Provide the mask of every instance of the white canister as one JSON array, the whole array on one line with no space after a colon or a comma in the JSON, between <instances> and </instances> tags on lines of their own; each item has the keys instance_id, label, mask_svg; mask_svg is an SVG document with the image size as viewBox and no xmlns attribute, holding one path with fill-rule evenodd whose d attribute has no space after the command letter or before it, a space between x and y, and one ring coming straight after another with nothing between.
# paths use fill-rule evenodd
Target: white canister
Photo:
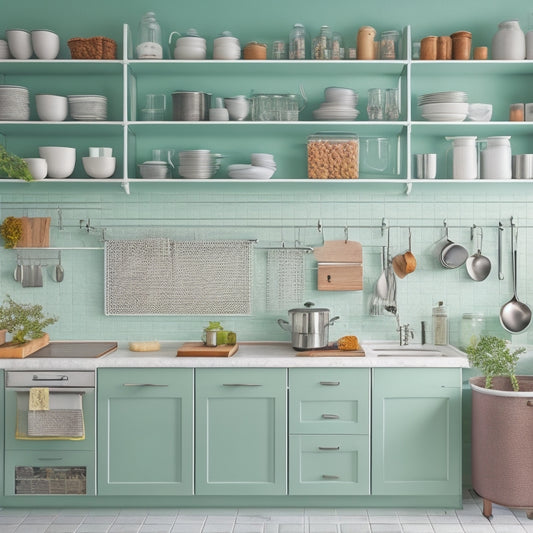
<instances>
[{"instance_id":1,"label":"white canister","mask_svg":"<svg viewBox=\"0 0 533 533\"><path fill-rule=\"evenodd\" d=\"M517 20L503 21L498 26L498 30L492 40L492 59L497 60L523 60L526 56L526 41L525 36Z\"/></svg>"},{"instance_id":2,"label":"white canister","mask_svg":"<svg viewBox=\"0 0 533 533\"><path fill-rule=\"evenodd\" d=\"M511 179L512 175L512 160L510 136L496 136L494 137L488 137L486 141L487 147L482 150L480 155L481 167L481 179Z\"/></svg>"},{"instance_id":3,"label":"white canister","mask_svg":"<svg viewBox=\"0 0 533 533\"><path fill-rule=\"evenodd\" d=\"M446 137L446 140L452 141L453 167L452 175L453 179L464 180L473 180L478 178L477 148L476 143L477 136L462 136L460 137Z\"/></svg>"}]
</instances>

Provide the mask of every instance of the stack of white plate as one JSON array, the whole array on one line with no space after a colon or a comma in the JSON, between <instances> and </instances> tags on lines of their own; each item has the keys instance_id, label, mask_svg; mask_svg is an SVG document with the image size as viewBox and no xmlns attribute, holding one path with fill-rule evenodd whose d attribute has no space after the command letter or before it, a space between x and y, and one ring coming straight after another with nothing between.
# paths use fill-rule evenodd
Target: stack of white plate
<instances>
[{"instance_id":1,"label":"stack of white plate","mask_svg":"<svg viewBox=\"0 0 533 533\"><path fill-rule=\"evenodd\" d=\"M438 121L461 122L465 120L468 114L468 97L467 93L459 91L449 91L445 92L432 93L421 95L418 99L418 104L423 118L429 121Z\"/></svg>"},{"instance_id":2,"label":"stack of white plate","mask_svg":"<svg viewBox=\"0 0 533 533\"><path fill-rule=\"evenodd\" d=\"M0 59L8 59L10 58L10 54L7 41L5 40L0 40Z\"/></svg>"},{"instance_id":3,"label":"stack of white plate","mask_svg":"<svg viewBox=\"0 0 533 533\"><path fill-rule=\"evenodd\" d=\"M5 121L24 121L29 120L30 115L29 96L29 92L26 87L9 85L0 85L0 120Z\"/></svg>"},{"instance_id":4,"label":"stack of white plate","mask_svg":"<svg viewBox=\"0 0 533 533\"><path fill-rule=\"evenodd\" d=\"M231 178L236 179L257 179L261 180L270 179L275 172L277 168L273 155L266 153L253 153L251 156L251 164L234 164L228 166L228 173Z\"/></svg>"},{"instance_id":5,"label":"stack of white plate","mask_svg":"<svg viewBox=\"0 0 533 533\"><path fill-rule=\"evenodd\" d=\"M191 150L179 152L179 164L178 171L180 176L187 179L207 179L212 177L217 172L220 167L220 161L221 155L213 153L209 150L203 149Z\"/></svg>"},{"instance_id":6,"label":"stack of white plate","mask_svg":"<svg viewBox=\"0 0 533 533\"><path fill-rule=\"evenodd\" d=\"M90 121L107 120L107 97L100 95L69 95L68 98L70 115L75 120Z\"/></svg>"},{"instance_id":7,"label":"stack of white plate","mask_svg":"<svg viewBox=\"0 0 533 533\"><path fill-rule=\"evenodd\" d=\"M325 100L313 113L315 119L320 120L344 121L354 120L358 117L359 112L356 108L358 101L358 93L349 88L335 87L329 87L324 90Z\"/></svg>"}]
</instances>

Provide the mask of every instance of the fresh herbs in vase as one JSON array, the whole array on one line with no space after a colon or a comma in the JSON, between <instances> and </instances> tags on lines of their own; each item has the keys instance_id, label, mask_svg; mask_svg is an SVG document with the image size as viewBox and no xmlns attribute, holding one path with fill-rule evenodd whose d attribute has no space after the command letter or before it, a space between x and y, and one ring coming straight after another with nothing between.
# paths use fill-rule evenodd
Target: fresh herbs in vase
<instances>
[{"instance_id":1,"label":"fresh herbs in vase","mask_svg":"<svg viewBox=\"0 0 533 533\"><path fill-rule=\"evenodd\" d=\"M466 348L466 352L471 365L479 369L485 377L485 388L491 389L494 376L504 376L509 377L514 391L519 391L519 384L516 375L516 367L519 359L519 355L526 351L524 347L511 351L509 347L509 343L505 340L495 336L481 336L480 340L476 344L472 344Z\"/></svg>"},{"instance_id":2,"label":"fresh herbs in vase","mask_svg":"<svg viewBox=\"0 0 533 533\"><path fill-rule=\"evenodd\" d=\"M45 335L44 329L58 320L57 317L49 317L45 316L41 305L24 304L16 303L8 294L3 304L0 308L0 329L5 329L8 333L12 334L12 344L22 344L31 340L39 338Z\"/></svg>"}]
</instances>

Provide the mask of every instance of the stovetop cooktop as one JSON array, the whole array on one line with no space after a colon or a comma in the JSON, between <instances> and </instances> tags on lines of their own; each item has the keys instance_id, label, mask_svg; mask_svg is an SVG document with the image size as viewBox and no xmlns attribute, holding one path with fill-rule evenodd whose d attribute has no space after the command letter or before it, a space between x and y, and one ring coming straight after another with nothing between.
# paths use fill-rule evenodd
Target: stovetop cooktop
<instances>
[{"instance_id":1,"label":"stovetop cooktop","mask_svg":"<svg viewBox=\"0 0 533 533\"><path fill-rule=\"evenodd\" d=\"M117 349L119 343L112 341L113 342L89 341L85 342L81 341L52 341L46 346L26 357L29 358L97 358L109 354Z\"/></svg>"}]
</instances>

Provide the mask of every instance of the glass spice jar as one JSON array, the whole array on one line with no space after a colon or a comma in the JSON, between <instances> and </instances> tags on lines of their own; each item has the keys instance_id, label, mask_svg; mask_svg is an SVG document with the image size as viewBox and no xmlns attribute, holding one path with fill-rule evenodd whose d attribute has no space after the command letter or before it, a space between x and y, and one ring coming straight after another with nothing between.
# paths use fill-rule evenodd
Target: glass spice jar
<instances>
[{"instance_id":1,"label":"glass spice jar","mask_svg":"<svg viewBox=\"0 0 533 533\"><path fill-rule=\"evenodd\" d=\"M380 36L380 59L387 60L394 60L399 58L399 39L400 35L398 31L394 30L390 30L388 31L383 31Z\"/></svg>"},{"instance_id":2,"label":"glass spice jar","mask_svg":"<svg viewBox=\"0 0 533 533\"><path fill-rule=\"evenodd\" d=\"M329 27L325 25L321 27L319 35L313 39L313 59L320 60L327 60L331 59L332 53L331 46L332 48L332 33Z\"/></svg>"}]
</instances>

